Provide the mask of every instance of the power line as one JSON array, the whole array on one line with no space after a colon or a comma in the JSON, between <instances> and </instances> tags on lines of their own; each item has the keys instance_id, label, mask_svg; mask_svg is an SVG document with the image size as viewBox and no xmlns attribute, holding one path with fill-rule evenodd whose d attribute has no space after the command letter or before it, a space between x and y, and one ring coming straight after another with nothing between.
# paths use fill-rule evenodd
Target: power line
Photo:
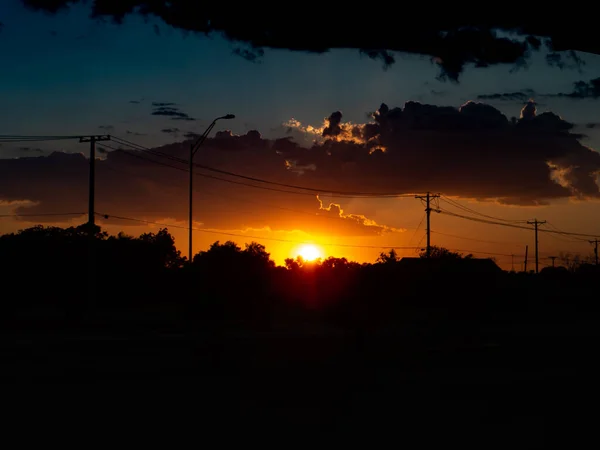
<instances>
[{"instance_id":1,"label":"power line","mask_svg":"<svg viewBox=\"0 0 600 450\"><path fill-rule=\"evenodd\" d=\"M435 231L431 231L431 233L432 233L444 236L450 237L467 240L477 242L494 244L509 245L521 246L522 244L514 242L506 242L496 241L484 240L462 236L451 234Z\"/></svg>"},{"instance_id":2,"label":"power line","mask_svg":"<svg viewBox=\"0 0 600 450\"><path fill-rule=\"evenodd\" d=\"M47 135L43 136L35 136L13 135L0 135L0 142L7 143L32 142L50 141L63 140L80 139L82 135L65 135L51 136Z\"/></svg>"},{"instance_id":3,"label":"power line","mask_svg":"<svg viewBox=\"0 0 600 450\"><path fill-rule=\"evenodd\" d=\"M400 193L377 193L363 192L341 191L329 189L309 187L277 182L244 175L220 169L197 163L193 163L194 166L206 170L217 173L260 183L300 190L309 191L318 194L323 194L327 193L345 197L349 196L374 198L383 198L412 197L414 194ZM189 161L168 154L144 147L121 138L115 138L115 141L128 145L137 147L137 149L144 149L146 152L188 165Z\"/></svg>"},{"instance_id":4,"label":"power line","mask_svg":"<svg viewBox=\"0 0 600 450\"><path fill-rule=\"evenodd\" d=\"M259 186L234 180L230 180L202 173L194 172L194 175L210 179L212 179L233 184L245 186L263 190L278 192L296 195L302 195L315 197L315 194L307 192L298 192L268 187L269 186ZM159 161L151 159L124 149L117 149L102 143L102 147L106 147L114 150L118 150L126 154L158 165L188 173L190 169L175 166Z\"/></svg>"},{"instance_id":5,"label":"power line","mask_svg":"<svg viewBox=\"0 0 600 450\"><path fill-rule=\"evenodd\" d=\"M449 215L455 217L473 221L483 223L489 224L509 227L531 231L534 231L534 228L510 223L497 222L476 217L472 217L459 214L448 211L440 208L439 212L443 214ZM540 229L539 232L551 233L570 236L578 236L595 238L599 236L597 235L585 234L581 233L569 232L552 230L544 229Z\"/></svg>"},{"instance_id":6,"label":"power line","mask_svg":"<svg viewBox=\"0 0 600 450\"><path fill-rule=\"evenodd\" d=\"M225 195L219 192L203 190L201 193L211 196L221 197L225 199L242 203L250 203L268 207L271 208L303 215L331 220L342 220L346 218L346 216L335 216L324 214L320 211L326 211L328 210L323 208L313 212L290 208L245 198L241 198ZM105 168L121 173L133 176L138 176L129 172L123 171L106 165ZM166 164L167 167L188 172L188 170ZM244 210L244 213L257 215L261 215L255 211L249 210ZM165 163L149 159L147 160L161 165L165 165ZM105 144L98 144L99 147L106 146L111 147ZM425 217L424 214L420 224L419 222L419 228ZM205 175L194 172L195 175L203 176ZM140 155L132 154L131 156L141 157ZM222 181L230 182L232 180L227 180L223 179ZM407 230L412 228L401 227ZM131 154L123 150L127 155ZM313 194L307 194L312 197L313 197ZM306 193L298 193L303 195ZM212 178L217 178L215 177L208 176ZM239 182L233 182L237 184ZM245 185L245 183L239 183Z\"/></svg>"},{"instance_id":7,"label":"power line","mask_svg":"<svg viewBox=\"0 0 600 450\"><path fill-rule=\"evenodd\" d=\"M500 218L484 214L466 206L456 201L445 196L442 196L442 200L449 204L458 208L464 211L472 213L485 218L504 222L511 223L526 223L526 220L512 220Z\"/></svg>"},{"instance_id":8,"label":"power line","mask_svg":"<svg viewBox=\"0 0 600 450\"><path fill-rule=\"evenodd\" d=\"M220 231L192 227L193 230L206 233L251 239L300 244L314 244L314 242L275 238L271 238ZM421 247L413 247L389 245L379 245L381 246L367 245L337 244L330 243L319 243L316 245L325 246L351 248L378 249L413 250L417 250ZM107 220L114 219L131 221L151 225L155 225L167 228L175 228L188 230L189 227L173 224L168 224L129 217L104 214L97 214ZM484 252L461 249L448 249L452 251L497 256L512 256L508 254L489 252Z\"/></svg>"},{"instance_id":9,"label":"power line","mask_svg":"<svg viewBox=\"0 0 600 450\"><path fill-rule=\"evenodd\" d=\"M11 214L0 214L0 217L4 218L9 217L33 217L56 216L81 216L87 213L83 212L79 212L77 213L54 213L24 214L19 214L15 213Z\"/></svg>"},{"instance_id":10,"label":"power line","mask_svg":"<svg viewBox=\"0 0 600 450\"><path fill-rule=\"evenodd\" d=\"M192 230L206 233L251 239L266 240L270 241L291 243L300 244L314 244L314 242L275 238L271 238L220 231L192 227ZM135 218L122 216L112 215L97 213L98 215L107 220L112 219L124 220L142 223L149 225L155 225L170 228L189 230L189 227L180 225L162 223ZM322 244L320 243L317 245L326 246L353 248L378 249L392 249L413 250L419 247L396 246L390 245L381 245L377 246L363 245L339 244L327 243Z\"/></svg>"},{"instance_id":11,"label":"power line","mask_svg":"<svg viewBox=\"0 0 600 450\"><path fill-rule=\"evenodd\" d=\"M201 177L238 185L264 190L295 195L301 195L314 197L317 195L312 192L302 192L286 190L273 187L256 185L234 180L230 180L212 175L195 172L193 174ZM184 172L189 173L189 169L168 164L164 162L148 158L139 153L135 153L132 151L120 148L118 149L108 145L104 144L102 146L116 151L120 151L126 154L152 163ZM347 198L376 198L376 197L361 195L339 195L340 197ZM180 163L185 162L177 158L167 158ZM157 155L152 152L143 152L158 156L164 156L162 155ZM384 197L388 199L393 197Z\"/></svg>"}]
</instances>

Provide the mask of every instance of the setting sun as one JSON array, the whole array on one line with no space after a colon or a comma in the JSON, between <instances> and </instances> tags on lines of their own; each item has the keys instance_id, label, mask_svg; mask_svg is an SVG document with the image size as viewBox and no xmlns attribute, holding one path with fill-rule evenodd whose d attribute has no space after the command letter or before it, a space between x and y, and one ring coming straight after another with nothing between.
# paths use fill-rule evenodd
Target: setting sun
<instances>
[{"instance_id":1,"label":"setting sun","mask_svg":"<svg viewBox=\"0 0 600 450\"><path fill-rule=\"evenodd\" d=\"M296 253L306 261L312 261L322 257L321 249L317 246L312 244L305 244L298 248Z\"/></svg>"}]
</instances>

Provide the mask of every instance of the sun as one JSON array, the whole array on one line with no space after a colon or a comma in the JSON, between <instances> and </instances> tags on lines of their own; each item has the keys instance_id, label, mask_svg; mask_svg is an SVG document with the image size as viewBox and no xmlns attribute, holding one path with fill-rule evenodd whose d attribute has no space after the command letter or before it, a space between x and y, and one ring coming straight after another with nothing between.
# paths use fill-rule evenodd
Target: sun
<instances>
[{"instance_id":1,"label":"sun","mask_svg":"<svg viewBox=\"0 0 600 450\"><path fill-rule=\"evenodd\" d=\"M322 257L322 253L319 247L315 245L311 244L306 244L299 247L296 252L298 256L302 257L306 261L313 261L317 259Z\"/></svg>"}]
</instances>

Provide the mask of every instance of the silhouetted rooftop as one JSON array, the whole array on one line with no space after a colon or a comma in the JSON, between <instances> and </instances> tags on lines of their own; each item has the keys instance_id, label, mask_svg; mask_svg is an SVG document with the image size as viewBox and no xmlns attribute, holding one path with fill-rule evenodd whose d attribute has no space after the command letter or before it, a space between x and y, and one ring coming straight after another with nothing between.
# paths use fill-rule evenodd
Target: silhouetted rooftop
<instances>
[{"instance_id":1,"label":"silhouetted rooftop","mask_svg":"<svg viewBox=\"0 0 600 450\"><path fill-rule=\"evenodd\" d=\"M456 271L472 273L486 273L493 274L502 272L502 270L492 259L486 258L463 258L459 259L437 258L426 259L417 257L403 257L399 262L401 267L411 271L434 270L439 270Z\"/></svg>"}]
</instances>

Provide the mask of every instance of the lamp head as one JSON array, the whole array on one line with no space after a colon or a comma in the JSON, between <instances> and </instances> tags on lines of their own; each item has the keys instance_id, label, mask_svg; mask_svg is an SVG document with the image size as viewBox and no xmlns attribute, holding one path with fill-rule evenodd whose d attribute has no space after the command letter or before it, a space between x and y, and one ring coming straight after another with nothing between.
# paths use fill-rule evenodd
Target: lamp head
<instances>
[{"instance_id":1,"label":"lamp head","mask_svg":"<svg viewBox=\"0 0 600 450\"><path fill-rule=\"evenodd\" d=\"M227 120L236 118L234 114L228 114L226 115L221 117L221 119L225 119Z\"/></svg>"}]
</instances>

